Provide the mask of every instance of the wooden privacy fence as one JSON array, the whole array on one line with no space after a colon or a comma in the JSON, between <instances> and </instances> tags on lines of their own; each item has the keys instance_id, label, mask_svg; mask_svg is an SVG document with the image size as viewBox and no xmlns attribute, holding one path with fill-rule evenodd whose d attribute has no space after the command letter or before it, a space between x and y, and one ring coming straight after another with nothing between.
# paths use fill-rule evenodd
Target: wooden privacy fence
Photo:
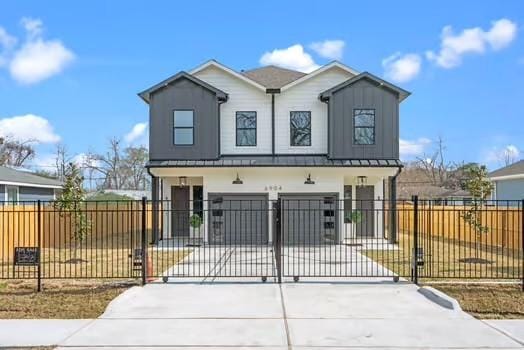
<instances>
[{"instance_id":1,"label":"wooden privacy fence","mask_svg":"<svg viewBox=\"0 0 524 350\"><path fill-rule=\"evenodd\" d=\"M142 205L140 201L127 201L125 202L84 202L79 206L79 210L89 222L87 236L89 242L122 238L124 235L139 232L142 226ZM1 261L10 261L14 258L14 247L38 247L38 204L32 202L19 205L0 205L0 253ZM74 221L71 214L66 212L61 212L52 205L41 203L40 226L41 240L39 245L43 248L55 248L69 246L74 244ZM146 219L146 230L152 230L151 214ZM150 212L152 204L148 204L146 210Z\"/></svg>"},{"instance_id":2,"label":"wooden privacy fence","mask_svg":"<svg viewBox=\"0 0 524 350\"><path fill-rule=\"evenodd\" d=\"M477 233L474 227L463 218L468 211L468 205L452 206L436 205L429 201L425 202L421 201L418 208L419 233L436 238L442 238L467 243L480 243L484 245L516 250L522 249L523 230L522 221L522 208L506 206L482 206L478 213L480 224L487 229L487 233ZM414 208L411 204L397 205L397 219L400 233L413 234Z\"/></svg>"}]
</instances>

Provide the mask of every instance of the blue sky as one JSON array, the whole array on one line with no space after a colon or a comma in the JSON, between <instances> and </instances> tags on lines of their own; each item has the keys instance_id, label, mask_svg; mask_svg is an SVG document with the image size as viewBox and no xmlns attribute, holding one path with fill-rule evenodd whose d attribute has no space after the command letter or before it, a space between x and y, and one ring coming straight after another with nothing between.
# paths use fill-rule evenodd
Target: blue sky
<instances>
[{"instance_id":1,"label":"blue sky","mask_svg":"<svg viewBox=\"0 0 524 350\"><path fill-rule=\"evenodd\" d=\"M137 97L136 93L181 70L188 70L212 57L237 70L258 67L264 54L268 53L276 64L283 55L282 65L294 66L310 59L316 65L326 64L334 57L359 71L367 71L392 81L413 93L401 106L401 134L404 158L409 159L426 152L430 153L439 135L445 140L449 159L455 161L481 161L494 168L500 165L499 156L507 149L520 159L524 151L524 84L524 47L523 43L524 1L446 1L424 2L423 8L420 1L330 2L334 9L317 1L212 2L136 1L43 2L18 0L3 4L0 14L0 134L8 131L16 137L38 139L36 164L48 163L56 143L61 141L74 154L103 150L110 136L124 138L135 126L134 143L144 142L137 124L148 122L147 106ZM338 45L320 50L310 45L327 41Z\"/></svg>"}]
</instances>

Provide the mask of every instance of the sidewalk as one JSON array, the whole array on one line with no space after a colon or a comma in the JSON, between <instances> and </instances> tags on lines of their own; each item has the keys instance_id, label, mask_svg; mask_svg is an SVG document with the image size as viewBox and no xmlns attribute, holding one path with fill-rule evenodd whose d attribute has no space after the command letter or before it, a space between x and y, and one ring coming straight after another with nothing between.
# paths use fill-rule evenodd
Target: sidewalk
<instances>
[{"instance_id":1,"label":"sidewalk","mask_svg":"<svg viewBox=\"0 0 524 350\"><path fill-rule=\"evenodd\" d=\"M435 303L422 294L417 286L407 283L392 283L388 281L354 281L332 283L309 282L276 284L255 282L153 284L132 288L114 300L99 319L70 321L54 320L31 321L27 320L0 321L0 346L27 346L59 344L63 349L116 348L145 348L240 349L266 350L271 349L391 349L524 349L522 337L523 321L479 321L448 303Z\"/></svg>"}]
</instances>

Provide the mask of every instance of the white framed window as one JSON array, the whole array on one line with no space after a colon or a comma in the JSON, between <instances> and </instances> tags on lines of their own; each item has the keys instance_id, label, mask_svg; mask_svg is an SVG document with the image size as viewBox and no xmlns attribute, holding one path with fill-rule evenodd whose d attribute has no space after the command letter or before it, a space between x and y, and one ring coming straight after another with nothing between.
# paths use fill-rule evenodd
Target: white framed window
<instances>
[{"instance_id":1,"label":"white framed window","mask_svg":"<svg viewBox=\"0 0 524 350\"><path fill-rule=\"evenodd\" d=\"M175 110L174 113L174 145L194 145L194 110Z\"/></svg>"},{"instance_id":2,"label":"white framed window","mask_svg":"<svg viewBox=\"0 0 524 350\"><path fill-rule=\"evenodd\" d=\"M10 203L18 203L19 199L19 190L17 186L6 186L5 191L5 201L9 202Z\"/></svg>"}]
</instances>

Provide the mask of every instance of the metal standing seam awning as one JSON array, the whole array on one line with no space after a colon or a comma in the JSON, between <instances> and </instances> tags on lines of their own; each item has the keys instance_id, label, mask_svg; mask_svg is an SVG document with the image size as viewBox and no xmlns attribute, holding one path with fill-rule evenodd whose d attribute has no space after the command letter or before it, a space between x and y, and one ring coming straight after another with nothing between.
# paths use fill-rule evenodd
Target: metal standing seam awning
<instances>
[{"instance_id":1,"label":"metal standing seam awning","mask_svg":"<svg viewBox=\"0 0 524 350\"><path fill-rule=\"evenodd\" d=\"M175 167L181 168L184 167L280 167L394 167L398 168L403 166L401 161L396 159L330 159L325 156L282 155L276 156L224 156L215 160L150 160L145 167L150 168Z\"/></svg>"}]
</instances>

